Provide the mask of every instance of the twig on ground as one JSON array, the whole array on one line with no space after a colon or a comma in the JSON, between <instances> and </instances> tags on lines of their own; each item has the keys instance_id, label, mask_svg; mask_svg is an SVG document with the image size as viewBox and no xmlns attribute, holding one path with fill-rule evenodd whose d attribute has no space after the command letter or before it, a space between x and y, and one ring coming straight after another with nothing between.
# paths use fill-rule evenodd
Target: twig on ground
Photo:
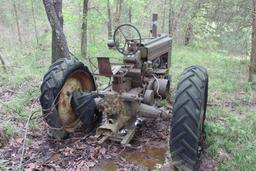
<instances>
[{"instance_id":1,"label":"twig on ground","mask_svg":"<svg viewBox=\"0 0 256 171\"><path fill-rule=\"evenodd\" d=\"M120 155L125 151L127 146L123 146L123 149L117 154Z\"/></svg>"},{"instance_id":2,"label":"twig on ground","mask_svg":"<svg viewBox=\"0 0 256 171\"><path fill-rule=\"evenodd\" d=\"M6 73L7 71L7 69L4 61L0 53L0 60L3 68Z\"/></svg>"},{"instance_id":3,"label":"twig on ground","mask_svg":"<svg viewBox=\"0 0 256 171\"><path fill-rule=\"evenodd\" d=\"M42 116L38 115L34 117L30 117L32 118L29 120L33 120L38 119ZM41 111L41 109L39 109L35 111L34 110L33 115L36 113L42 112Z\"/></svg>"},{"instance_id":4,"label":"twig on ground","mask_svg":"<svg viewBox=\"0 0 256 171\"><path fill-rule=\"evenodd\" d=\"M84 137L80 138L81 137L77 138L74 138L74 140L77 140L73 143L77 143L78 141L82 141L86 139L92 135L93 135L96 130L97 129L93 129L93 130L86 134Z\"/></svg>"},{"instance_id":5,"label":"twig on ground","mask_svg":"<svg viewBox=\"0 0 256 171\"><path fill-rule=\"evenodd\" d=\"M15 92L15 91L9 88L4 88L4 91L7 91L14 94Z\"/></svg>"},{"instance_id":6,"label":"twig on ground","mask_svg":"<svg viewBox=\"0 0 256 171\"><path fill-rule=\"evenodd\" d=\"M32 110L31 108L30 114L25 127L25 131L24 135L22 148L22 152L20 160L19 167L20 169L22 166L23 160L25 152L26 146L27 133L28 131L29 123L34 113L35 113L37 112L32 112Z\"/></svg>"}]
</instances>

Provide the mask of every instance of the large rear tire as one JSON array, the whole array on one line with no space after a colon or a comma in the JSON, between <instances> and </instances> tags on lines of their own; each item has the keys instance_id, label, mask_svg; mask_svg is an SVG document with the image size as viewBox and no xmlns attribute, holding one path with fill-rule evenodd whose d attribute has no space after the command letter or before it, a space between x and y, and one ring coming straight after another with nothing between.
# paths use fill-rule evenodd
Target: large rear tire
<instances>
[{"instance_id":1,"label":"large rear tire","mask_svg":"<svg viewBox=\"0 0 256 171\"><path fill-rule=\"evenodd\" d=\"M208 89L208 74L206 69L200 66L191 66L184 71L178 84L177 89L176 96L174 104L173 113L173 119L171 124L172 128L171 132L170 147L173 164L175 167L181 170L198 170L200 165L200 156L201 154L204 136L204 123L207 103Z\"/></svg>"},{"instance_id":2,"label":"large rear tire","mask_svg":"<svg viewBox=\"0 0 256 171\"><path fill-rule=\"evenodd\" d=\"M61 58L54 63L49 67L49 71L45 74L41 88L41 92L40 101L42 108L43 112L43 116L45 120L49 126L49 135L57 139L61 139L66 138L69 132L73 132L81 123L78 117L72 108L71 101L72 93L75 91L91 91L96 90L94 79L92 75L86 66L82 63L74 59L67 59ZM92 122L88 124L93 124Z\"/></svg>"}]
</instances>

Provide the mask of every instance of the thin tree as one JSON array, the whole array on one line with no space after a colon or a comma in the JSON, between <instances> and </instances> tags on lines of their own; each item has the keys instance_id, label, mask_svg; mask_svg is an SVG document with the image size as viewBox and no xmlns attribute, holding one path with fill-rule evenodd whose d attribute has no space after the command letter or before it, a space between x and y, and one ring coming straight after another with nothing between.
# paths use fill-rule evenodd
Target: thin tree
<instances>
[{"instance_id":1,"label":"thin tree","mask_svg":"<svg viewBox=\"0 0 256 171\"><path fill-rule=\"evenodd\" d=\"M193 34L193 25L189 22L185 33L185 37L184 44L185 46L189 45L189 44L191 41Z\"/></svg>"},{"instance_id":2,"label":"thin tree","mask_svg":"<svg viewBox=\"0 0 256 171\"><path fill-rule=\"evenodd\" d=\"M116 0L116 5L115 20L115 27L117 27L120 23L122 8L122 6L123 0Z\"/></svg>"},{"instance_id":3,"label":"thin tree","mask_svg":"<svg viewBox=\"0 0 256 171\"><path fill-rule=\"evenodd\" d=\"M128 13L129 19L129 23L132 23L132 4L129 5Z\"/></svg>"},{"instance_id":4,"label":"thin tree","mask_svg":"<svg viewBox=\"0 0 256 171\"><path fill-rule=\"evenodd\" d=\"M252 0L252 36L251 41L252 39L251 46L251 54L249 70L249 81L252 82L252 88L255 92L256 90L256 0Z\"/></svg>"},{"instance_id":5,"label":"thin tree","mask_svg":"<svg viewBox=\"0 0 256 171\"><path fill-rule=\"evenodd\" d=\"M31 0L31 4L32 16L34 25L35 39L36 37L37 46L39 46L39 38L38 34L37 23L35 17L34 2L34 0Z\"/></svg>"},{"instance_id":6,"label":"thin tree","mask_svg":"<svg viewBox=\"0 0 256 171\"><path fill-rule=\"evenodd\" d=\"M44 5L46 13L52 29L52 62L54 62L58 59L61 58L70 58L69 48L68 47L67 43L66 38L63 31L63 25L62 6L62 0L43 0Z\"/></svg>"},{"instance_id":7,"label":"thin tree","mask_svg":"<svg viewBox=\"0 0 256 171\"><path fill-rule=\"evenodd\" d=\"M18 38L21 48L22 46L22 42L21 31L19 21L18 15L17 8L15 1L13 1L13 7L15 18L16 27L17 27Z\"/></svg>"},{"instance_id":8,"label":"thin tree","mask_svg":"<svg viewBox=\"0 0 256 171\"><path fill-rule=\"evenodd\" d=\"M172 48L173 44L173 19L174 21L173 16L174 16L173 7L172 0L169 0L169 18L168 16L169 20L169 36L172 38L170 47L170 51L169 58L171 59L172 54L172 50L173 46Z\"/></svg>"},{"instance_id":9,"label":"thin tree","mask_svg":"<svg viewBox=\"0 0 256 171\"><path fill-rule=\"evenodd\" d=\"M83 3L83 15L82 19L83 17L82 26L82 32L81 47L81 52L82 56L86 56L87 54L87 49L88 35L87 37L88 28L87 24L88 8L89 0L84 0Z\"/></svg>"},{"instance_id":10,"label":"thin tree","mask_svg":"<svg viewBox=\"0 0 256 171\"><path fill-rule=\"evenodd\" d=\"M164 3L163 9L164 7L163 12L163 16L162 29L163 34L165 31L165 24L166 20L165 22L166 18L166 8L167 0L165 0Z\"/></svg>"},{"instance_id":11,"label":"thin tree","mask_svg":"<svg viewBox=\"0 0 256 171\"><path fill-rule=\"evenodd\" d=\"M110 0L107 0L107 6L108 20L107 24L108 28L108 39L111 40L112 38L112 22L111 9Z\"/></svg>"},{"instance_id":12,"label":"thin tree","mask_svg":"<svg viewBox=\"0 0 256 171\"><path fill-rule=\"evenodd\" d=\"M169 16L168 17L169 21L168 19L169 23L168 21L169 27L169 35L172 36L172 32L173 18L173 10L172 6L173 8L172 4L172 0L169 0Z\"/></svg>"}]
</instances>

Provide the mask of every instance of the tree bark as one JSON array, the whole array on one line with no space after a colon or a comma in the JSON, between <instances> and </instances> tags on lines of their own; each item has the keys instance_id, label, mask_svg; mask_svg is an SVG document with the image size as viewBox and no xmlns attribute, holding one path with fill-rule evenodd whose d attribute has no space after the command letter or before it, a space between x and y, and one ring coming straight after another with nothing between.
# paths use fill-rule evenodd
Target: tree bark
<instances>
[{"instance_id":1,"label":"tree bark","mask_svg":"<svg viewBox=\"0 0 256 171\"><path fill-rule=\"evenodd\" d=\"M31 0L32 14L33 19L34 27L35 36L37 44L37 48L39 45L39 39L37 25L35 17L34 2L34 0Z\"/></svg>"},{"instance_id":2,"label":"tree bark","mask_svg":"<svg viewBox=\"0 0 256 171\"><path fill-rule=\"evenodd\" d=\"M128 8L129 12L128 10L129 22L131 25L132 21L132 5L129 5L129 10Z\"/></svg>"},{"instance_id":3,"label":"tree bark","mask_svg":"<svg viewBox=\"0 0 256 171\"><path fill-rule=\"evenodd\" d=\"M253 83L252 84L252 88L255 92L256 90L256 0L252 0L252 36L251 40L252 38L251 47L251 54L249 70L249 82Z\"/></svg>"},{"instance_id":4,"label":"tree bark","mask_svg":"<svg viewBox=\"0 0 256 171\"><path fill-rule=\"evenodd\" d=\"M173 7L172 0L169 0L169 34L172 38L173 36L173 26L174 16L174 12Z\"/></svg>"},{"instance_id":5,"label":"tree bark","mask_svg":"<svg viewBox=\"0 0 256 171\"><path fill-rule=\"evenodd\" d=\"M172 0L169 0L169 34L172 39L171 41L170 50L169 59L170 61L172 56L173 42L173 15L174 17L173 11L173 7Z\"/></svg>"},{"instance_id":6,"label":"tree bark","mask_svg":"<svg viewBox=\"0 0 256 171\"><path fill-rule=\"evenodd\" d=\"M122 4L123 0L116 0L116 6L115 21L115 27L119 27L117 26L120 25L120 21L122 8Z\"/></svg>"},{"instance_id":7,"label":"tree bark","mask_svg":"<svg viewBox=\"0 0 256 171\"><path fill-rule=\"evenodd\" d=\"M186 46L190 44L193 34L193 25L190 23L189 22L186 30L185 35L184 45Z\"/></svg>"},{"instance_id":8,"label":"tree bark","mask_svg":"<svg viewBox=\"0 0 256 171\"><path fill-rule=\"evenodd\" d=\"M165 26L166 12L166 6L167 0L164 1L164 5L163 9L164 7L163 11L164 9L163 14L163 18L162 27L162 31L164 34L165 30Z\"/></svg>"},{"instance_id":9,"label":"tree bark","mask_svg":"<svg viewBox=\"0 0 256 171\"><path fill-rule=\"evenodd\" d=\"M70 58L69 48L68 47L67 43L66 38L63 31L63 25L62 6L62 0L43 0L46 13L52 29L52 62L55 62L57 59L62 58Z\"/></svg>"},{"instance_id":10,"label":"tree bark","mask_svg":"<svg viewBox=\"0 0 256 171\"><path fill-rule=\"evenodd\" d=\"M107 22L108 26L108 39L111 40L112 38L112 22L111 13L111 9L110 0L107 0L107 6L108 20L108 24Z\"/></svg>"},{"instance_id":11,"label":"tree bark","mask_svg":"<svg viewBox=\"0 0 256 171\"><path fill-rule=\"evenodd\" d=\"M184 0L181 2L181 6L178 13L174 13L174 10L173 13L173 21L172 25L173 23L172 29L172 33L173 31L172 35L174 35L175 31L176 32L178 24L180 20L185 13L186 9L185 8L186 1Z\"/></svg>"},{"instance_id":12,"label":"tree bark","mask_svg":"<svg viewBox=\"0 0 256 171\"><path fill-rule=\"evenodd\" d=\"M18 38L21 48L22 46L22 39L21 34L19 21L18 17L17 8L15 1L13 3L13 7L15 18L16 26L17 28Z\"/></svg>"},{"instance_id":13,"label":"tree bark","mask_svg":"<svg viewBox=\"0 0 256 171\"><path fill-rule=\"evenodd\" d=\"M84 58L87 54L87 44L88 40L87 31L88 31L87 22L88 8L89 0L84 0L83 3L83 16L82 29L82 33L81 48L81 53L83 57L84 55Z\"/></svg>"}]
</instances>

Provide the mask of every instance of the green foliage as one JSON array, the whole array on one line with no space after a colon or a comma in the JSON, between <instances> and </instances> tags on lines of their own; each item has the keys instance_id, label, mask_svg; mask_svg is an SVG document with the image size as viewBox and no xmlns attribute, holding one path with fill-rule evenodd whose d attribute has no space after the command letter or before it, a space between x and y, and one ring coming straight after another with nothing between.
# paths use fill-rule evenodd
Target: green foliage
<instances>
[{"instance_id":1,"label":"green foliage","mask_svg":"<svg viewBox=\"0 0 256 171\"><path fill-rule=\"evenodd\" d=\"M3 127L4 131L8 137L15 137L13 136L17 135L18 132L16 127L11 124L10 122L5 122L7 123L4 123Z\"/></svg>"}]
</instances>

